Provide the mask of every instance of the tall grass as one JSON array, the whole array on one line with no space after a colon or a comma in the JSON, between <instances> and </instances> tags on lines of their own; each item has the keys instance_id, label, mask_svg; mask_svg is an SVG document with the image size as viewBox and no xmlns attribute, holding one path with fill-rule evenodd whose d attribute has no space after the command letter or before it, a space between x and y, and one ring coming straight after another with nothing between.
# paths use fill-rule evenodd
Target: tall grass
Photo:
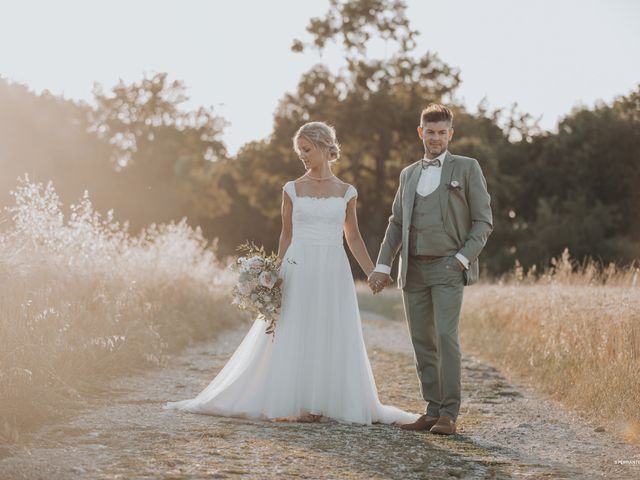
<instances>
[{"instance_id":1,"label":"tall grass","mask_svg":"<svg viewBox=\"0 0 640 480\"><path fill-rule=\"evenodd\" d=\"M209 337L238 318L236 311L229 306L228 295L232 277L215 259L215 245L208 246L199 229L192 230L184 220L176 224L152 225L135 237L128 234L128 225L114 222L111 210L104 218L94 210L86 192L80 202L71 206L68 218L63 214L60 201L52 185L35 184L27 177L19 179L17 189L11 192L16 204L5 210L0 221L0 402L0 440L16 440L20 432L55 416L78 407L86 396L99 393L108 377L161 363L163 353L178 350L193 341Z\"/></svg>"},{"instance_id":2,"label":"tall grass","mask_svg":"<svg viewBox=\"0 0 640 480\"><path fill-rule=\"evenodd\" d=\"M462 342L465 348L488 360L568 406L581 412L606 428L620 432L630 441L640 441L640 289L638 285L639 270L636 264L621 268L614 265L602 266L592 260L577 265L567 251L544 272L524 271L518 264L514 272L492 285L482 285L466 290L461 329Z\"/></svg>"}]
</instances>

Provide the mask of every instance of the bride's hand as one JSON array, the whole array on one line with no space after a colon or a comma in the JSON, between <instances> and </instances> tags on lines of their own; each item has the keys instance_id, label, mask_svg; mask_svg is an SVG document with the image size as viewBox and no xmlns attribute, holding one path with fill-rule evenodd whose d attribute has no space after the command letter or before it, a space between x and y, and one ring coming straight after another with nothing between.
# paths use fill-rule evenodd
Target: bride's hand
<instances>
[{"instance_id":1,"label":"bride's hand","mask_svg":"<svg viewBox=\"0 0 640 480\"><path fill-rule=\"evenodd\" d=\"M378 293L384 289L384 288L392 283L392 280L390 275L379 272L374 271L368 278L368 283L371 289L374 294Z\"/></svg>"}]
</instances>

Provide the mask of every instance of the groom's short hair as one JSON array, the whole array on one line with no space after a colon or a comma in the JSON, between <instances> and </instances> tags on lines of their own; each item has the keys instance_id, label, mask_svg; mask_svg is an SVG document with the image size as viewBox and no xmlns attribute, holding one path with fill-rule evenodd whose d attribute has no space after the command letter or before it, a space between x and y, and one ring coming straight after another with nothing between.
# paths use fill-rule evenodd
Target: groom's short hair
<instances>
[{"instance_id":1,"label":"groom's short hair","mask_svg":"<svg viewBox=\"0 0 640 480\"><path fill-rule=\"evenodd\" d=\"M444 121L448 123L451 128L453 125L453 114L451 110L447 107L441 104L432 103L422 110L421 114L421 118L420 125L423 126L428 122L437 122Z\"/></svg>"}]
</instances>

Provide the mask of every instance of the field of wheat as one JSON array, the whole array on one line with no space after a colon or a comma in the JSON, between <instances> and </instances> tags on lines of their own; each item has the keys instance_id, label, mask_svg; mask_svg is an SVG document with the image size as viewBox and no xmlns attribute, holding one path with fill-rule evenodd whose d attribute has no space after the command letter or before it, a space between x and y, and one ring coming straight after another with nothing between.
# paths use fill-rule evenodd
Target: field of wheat
<instances>
[{"instance_id":1,"label":"field of wheat","mask_svg":"<svg viewBox=\"0 0 640 480\"><path fill-rule=\"evenodd\" d=\"M104 392L108 377L159 364L164 353L178 350L195 340L210 338L227 325L242 318L229 306L228 293L232 275L215 260L215 248L207 244L200 232L182 222L150 227L135 237L127 234L127 226L114 222L111 212L104 217L94 210L87 194L64 215L61 203L52 185L35 184L24 177L13 192L16 204L3 212L0 221L0 413L0 440L15 441L21 432L78 407L86 396Z\"/></svg>"}]
</instances>

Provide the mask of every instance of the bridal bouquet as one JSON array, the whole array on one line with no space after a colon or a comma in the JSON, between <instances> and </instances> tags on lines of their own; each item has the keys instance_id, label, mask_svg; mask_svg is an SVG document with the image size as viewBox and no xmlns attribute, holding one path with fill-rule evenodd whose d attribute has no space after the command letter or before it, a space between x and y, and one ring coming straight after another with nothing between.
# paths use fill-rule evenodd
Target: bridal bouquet
<instances>
[{"instance_id":1,"label":"bridal bouquet","mask_svg":"<svg viewBox=\"0 0 640 480\"><path fill-rule=\"evenodd\" d=\"M281 263L281 259L274 253L267 256L262 246L258 248L255 244L247 242L237 248L243 255L238 258L231 268L239 273L238 283L233 287L233 299L232 304L236 305L243 310L247 310L268 322L266 333L272 335L275 331L275 323L280 311L282 296L282 280L278 275Z\"/></svg>"}]
</instances>

